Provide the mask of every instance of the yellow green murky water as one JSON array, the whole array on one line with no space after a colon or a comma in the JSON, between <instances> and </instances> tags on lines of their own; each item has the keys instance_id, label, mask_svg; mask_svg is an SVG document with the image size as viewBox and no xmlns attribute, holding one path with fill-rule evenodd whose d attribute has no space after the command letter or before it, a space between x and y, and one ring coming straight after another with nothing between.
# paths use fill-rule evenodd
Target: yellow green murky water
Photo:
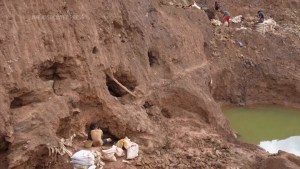
<instances>
[{"instance_id":1,"label":"yellow green murky water","mask_svg":"<svg viewBox=\"0 0 300 169\"><path fill-rule=\"evenodd\" d=\"M245 142L254 144L258 144L262 141L266 140L283 139L292 136L300 136L300 110L286 107L282 106L276 106L272 105L270 106L266 106L244 107L227 107L223 109L223 110L229 121L232 129L240 135L240 139Z\"/></svg>"}]
</instances>

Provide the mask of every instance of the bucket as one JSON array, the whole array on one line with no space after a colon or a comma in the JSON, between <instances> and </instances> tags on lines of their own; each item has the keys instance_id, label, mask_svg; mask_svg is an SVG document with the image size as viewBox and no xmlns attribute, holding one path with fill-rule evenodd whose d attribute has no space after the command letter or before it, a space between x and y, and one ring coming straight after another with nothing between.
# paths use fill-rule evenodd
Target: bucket
<instances>
[{"instance_id":1,"label":"bucket","mask_svg":"<svg viewBox=\"0 0 300 169\"><path fill-rule=\"evenodd\" d=\"M86 140L85 142L84 140L84 147L87 148L91 148L93 143L94 142L90 140Z\"/></svg>"}]
</instances>

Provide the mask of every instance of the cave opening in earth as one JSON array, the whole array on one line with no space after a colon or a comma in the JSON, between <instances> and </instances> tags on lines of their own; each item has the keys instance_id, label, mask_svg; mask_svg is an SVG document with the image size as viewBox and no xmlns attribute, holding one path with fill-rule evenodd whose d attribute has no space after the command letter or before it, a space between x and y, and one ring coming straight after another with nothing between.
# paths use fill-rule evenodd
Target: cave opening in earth
<instances>
[{"instance_id":1,"label":"cave opening in earth","mask_svg":"<svg viewBox=\"0 0 300 169\"><path fill-rule=\"evenodd\" d=\"M117 72L115 75L114 73L114 75L115 80L110 77L110 76L107 75L106 78L106 84L108 88L110 94L115 97L122 97L128 94L128 92L126 91L115 81L116 80L129 90L132 91L134 91L135 87L138 85L136 80L135 77L129 74Z\"/></svg>"},{"instance_id":2,"label":"cave opening in earth","mask_svg":"<svg viewBox=\"0 0 300 169\"><path fill-rule=\"evenodd\" d=\"M153 67L154 65L158 65L159 63L158 59L159 55L158 51L154 50L149 50L148 52L148 56L150 67Z\"/></svg>"}]
</instances>

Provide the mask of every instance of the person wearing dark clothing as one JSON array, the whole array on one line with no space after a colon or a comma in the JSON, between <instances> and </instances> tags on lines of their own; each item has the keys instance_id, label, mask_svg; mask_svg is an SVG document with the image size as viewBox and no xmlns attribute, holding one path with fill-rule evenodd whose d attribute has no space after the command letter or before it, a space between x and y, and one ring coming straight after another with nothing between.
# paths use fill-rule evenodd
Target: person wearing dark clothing
<instances>
[{"instance_id":1,"label":"person wearing dark clothing","mask_svg":"<svg viewBox=\"0 0 300 169\"><path fill-rule=\"evenodd\" d=\"M220 8L220 5L216 0L215 3L214 7L217 12Z\"/></svg>"},{"instance_id":2,"label":"person wearing dark clothing","mask_svg":"<svg viewBox=\"0 0 300 169\"><path fill-rule=\"evenodd\" d=\"M258 19L259 17L258 23L263 23L265 18L263 11L259 10L261 11L258 11Z\"/></svg>"}]
</instances>

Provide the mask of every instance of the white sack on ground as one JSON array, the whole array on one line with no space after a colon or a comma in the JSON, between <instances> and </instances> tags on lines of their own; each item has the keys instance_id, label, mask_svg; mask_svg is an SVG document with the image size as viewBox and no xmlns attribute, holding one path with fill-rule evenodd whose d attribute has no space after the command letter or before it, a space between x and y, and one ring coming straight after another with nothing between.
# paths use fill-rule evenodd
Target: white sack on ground
<instances>
[{"instance_id":1,"label":"white sack on ground","mask_svg":"<svg viewBox=\"0 0 300 169\"><path fill-rule=\"evenodd\" d=\"M94 165L95 161L95 158L92 152L87 150L81 150L77 152L70 158L72 159L71 163L76 164L84 165L87 166Z\"/></svg>"},{"instance_id":2,"label":"white sack on ground","mask_svg":"<svg viewBox=\"0 0 300 169\"><path fill-rule=\"evenodd\" d=\"M112 161L117 161L116 157L115 156L116 151L116 147L114 144L110 149L104 150L102 150L102 159L106 161L109 161L114 162Z\"/></svg>"},{"instance_id":3,"label":"white sack on ground","mask_svg":"<svg viewBox=\"0 0 300 169\"><path fill-rule=\"evenodd\" d=\"M133 142L131 142L130 145L127 150L127 159L133 159L137 157L138 155L139 148L138 144L137 144Z\"/></svg>"}]
</instances>

